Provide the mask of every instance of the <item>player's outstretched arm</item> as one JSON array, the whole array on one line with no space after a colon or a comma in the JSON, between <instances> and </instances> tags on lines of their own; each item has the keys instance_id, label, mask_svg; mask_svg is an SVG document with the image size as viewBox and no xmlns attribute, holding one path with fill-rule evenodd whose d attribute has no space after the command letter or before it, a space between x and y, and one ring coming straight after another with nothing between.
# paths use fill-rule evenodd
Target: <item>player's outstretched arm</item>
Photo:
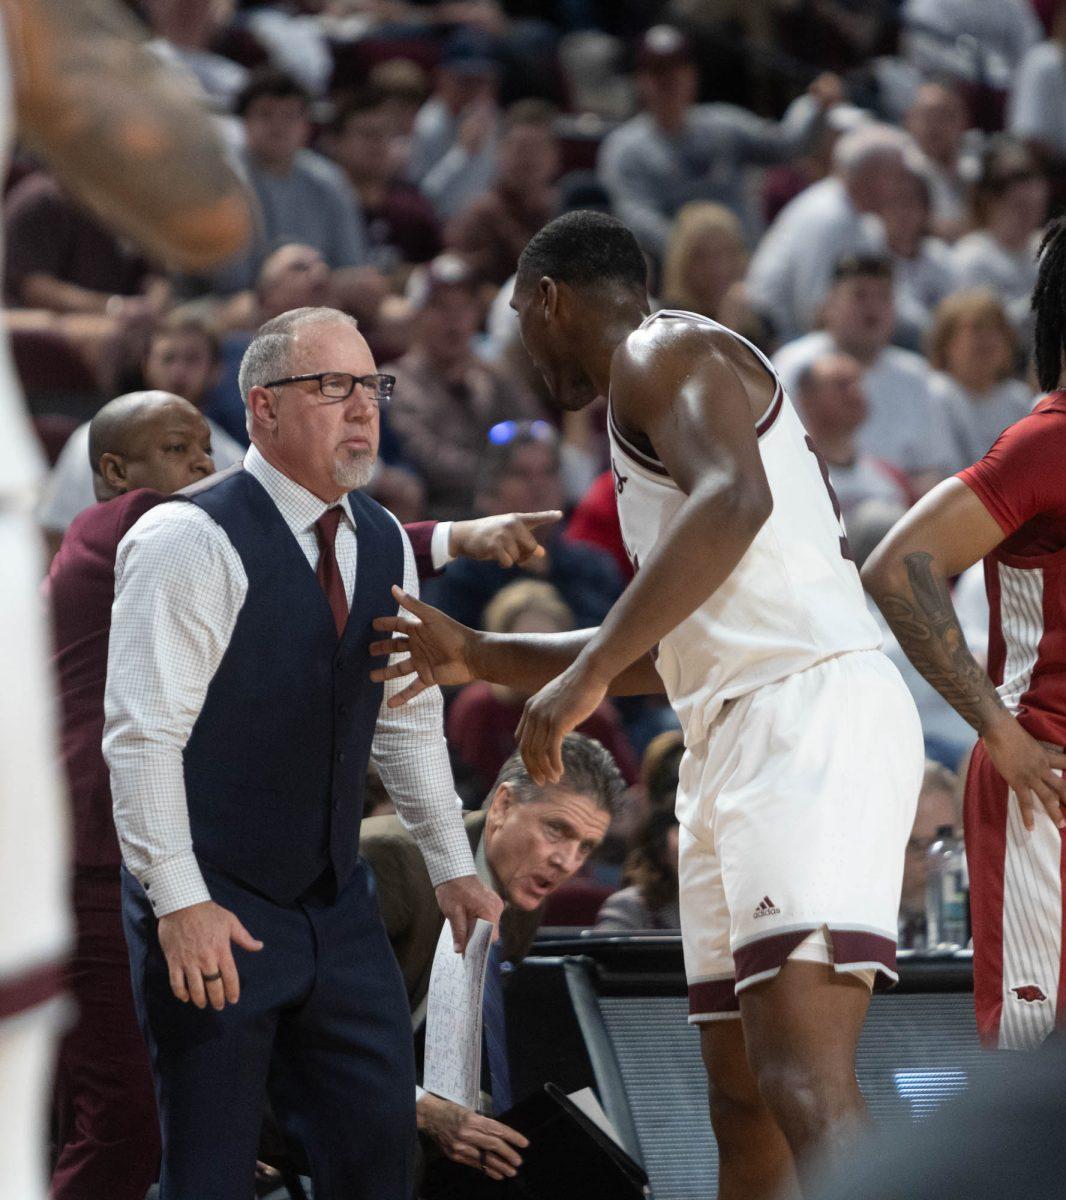
<instances>
[{"instance_id":1,"label":"player's outstretched arm","mask_svg":"<svg viewBox=\"0 0 1066 1200\"><path fill-rule=\"evenodd\" d=\"M215 125L180 76L143 47L144 35L136 21L115 0L0 0L14 76L14 94L20 137L45 159L57 176L110 223L140 243L158 261L192 270L202 269L239 250L250 235L252 219L247 194L227 161Z\"/></svg>"},{"instance_id":2,"label":"player's outstretched arm","mask_svg":"<svg viewBox=\"0 0 1066 1200\"><path fill-rule=\"evenodd\" d=\"M647 434L674 482L687 495L667 531L572 666L527 703L519 729L520 745L527 768L537 784L556 782L562 774L561 747L563 736L583 721L602 699L609 682L650 649L709 598L733 572L772 510L772 498L759 453L753 414L747 393L716 337L692 327L634 335L616 354L612 374L612 407L622 426Z\"/></svg>"},{"instance_id":3,"label":"player's outstretched arm","mask_svg":"<svg viewBox=\"0 0 1066 1200\"><path fill-rule=\"evenodd\" d=\"M863 567L863 583L879 606L907 656L921 674L983 738L994 765L1019 798L1026 827L1033 828L1033 803L1040 803L1060 828L1066 824L1059 806L1066 798L1066 786L1051 768L1066 768L1066 756L1049 752L1025 732L1003 705L991 679L975 660L965 640L948 588L948 581L984 557L1004 539L1004 532L974 492L959 479L947 479L931 492L901 519Z\"/></svg>"},{"instance_id":4,"label":"player's outstretched arm","mask_svg":"<svg viewBox=\"0 0 1066 1200\"><path fill-rule=\"evenodd\" d=\"M392 708L404 705L431 685L456 686L478 679L510 686L520 691L534 692L565 669L574 661L596 631L591 629L555 634L490 634L467 628L433 607L394 587L393 592L403 611L397 616L374 619L375 630L393 636L371 643L370 652L374 655L404 655L383 668L371 671L371 678L379 682L413 675L410 684L387 701ZM609 695L660 694L663 690L662 681L649 656L645 656L610 682Z\"/></svg>"}]
</instances>

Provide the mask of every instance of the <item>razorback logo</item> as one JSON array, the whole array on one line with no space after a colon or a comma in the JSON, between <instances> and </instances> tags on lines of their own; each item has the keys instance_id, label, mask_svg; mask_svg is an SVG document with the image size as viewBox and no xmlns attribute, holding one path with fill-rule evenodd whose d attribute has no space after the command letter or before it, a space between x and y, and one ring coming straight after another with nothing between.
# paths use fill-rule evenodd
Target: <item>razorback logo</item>
<instances>
[{"instance_id":1,"label":"razorback logo","mask_svg":"<svg viewBox=\"0 0 1066 1200\"><path fill-rule=\"evenodd\" d=\"M1043 991L1036 985L1024 985L1017 987L1012 987L1011 990L1020 1000L1028 1002L1047 1002L1047 997Z\"/></svg>"}]
</instances>

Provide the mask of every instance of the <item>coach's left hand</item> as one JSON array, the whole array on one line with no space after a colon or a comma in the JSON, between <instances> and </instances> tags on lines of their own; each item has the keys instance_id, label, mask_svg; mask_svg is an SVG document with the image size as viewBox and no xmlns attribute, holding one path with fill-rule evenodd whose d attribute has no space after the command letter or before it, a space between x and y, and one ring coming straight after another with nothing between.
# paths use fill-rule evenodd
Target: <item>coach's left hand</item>
<instances>
[{"instance_id":1,"label":"coach's left hand","mask_svg":"<svg viewBox=\"0 0 1066 1200\"><path fill-rule=\"evenodd\" d=\"M609 682L594 674L579 656L573 664L528 700L516 732L516 739L526 767L535 783L540 786L557 783L562 777L563 771L561 748L564 737L588 718L605 698Z\"/></svg>"},{"instance_id":2,"label":"coach's left hand","mask_svg":"<svg viewBox=\"0 0 1066 1200\"><path fill-rule=\"evenodd\" d=\"M497 894L486 887L475 874L455 878L438 885L435 890L440 910L451 925L454 949L458 953L464 953L471 933L479 917L497 926L503 909L503 901ZM494 934L494 941L498 934L498 929Z\"/></svg>"}]
</instances>

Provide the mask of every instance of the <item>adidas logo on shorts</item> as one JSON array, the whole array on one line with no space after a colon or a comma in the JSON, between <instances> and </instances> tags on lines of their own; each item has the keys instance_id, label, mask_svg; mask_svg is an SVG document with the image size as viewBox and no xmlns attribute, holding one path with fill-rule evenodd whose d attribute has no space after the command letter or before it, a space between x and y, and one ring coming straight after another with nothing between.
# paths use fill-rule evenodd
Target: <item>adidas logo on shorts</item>
<instances>
[{"instance_id":1,"label":"adidas logo on shorts","mask_svg":"<svg viewBox=\"0 0 1066 1200\"><path fill-rule=\"evenodd\" d=\"M769 897L764 896L754 910L754 918L764 917L774 915L778 915L781 911L779 907L775 906Z\"/></svg>"}]
</instances>

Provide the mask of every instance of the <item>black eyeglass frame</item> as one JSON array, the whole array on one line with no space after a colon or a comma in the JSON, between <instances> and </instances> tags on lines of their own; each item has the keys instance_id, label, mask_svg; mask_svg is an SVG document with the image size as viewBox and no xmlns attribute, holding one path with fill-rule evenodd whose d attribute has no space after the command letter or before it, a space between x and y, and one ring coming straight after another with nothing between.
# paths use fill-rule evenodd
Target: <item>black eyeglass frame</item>
<instances>
[{"instance_id":1,"label":"black eyeglass frame","mask_svg":"<svg viewBox=\"0 0 1066 1200\"><path fill-rule=\"evenodd\" d=\"M339 403L349 398L358 384L372 390L379 405L385 405L391 397L396 381L396 376L383 373L373 373L362 376L355 376L348 372L336 371L322 372L292 376L260 385L267 388L274 388L297 382L316 381L319 385L319 392L325 403ZM330 377L345 377L351 381L348 390L341 396L327 396L323 390L323 380Z\"/></svg>"}]
</instances>

